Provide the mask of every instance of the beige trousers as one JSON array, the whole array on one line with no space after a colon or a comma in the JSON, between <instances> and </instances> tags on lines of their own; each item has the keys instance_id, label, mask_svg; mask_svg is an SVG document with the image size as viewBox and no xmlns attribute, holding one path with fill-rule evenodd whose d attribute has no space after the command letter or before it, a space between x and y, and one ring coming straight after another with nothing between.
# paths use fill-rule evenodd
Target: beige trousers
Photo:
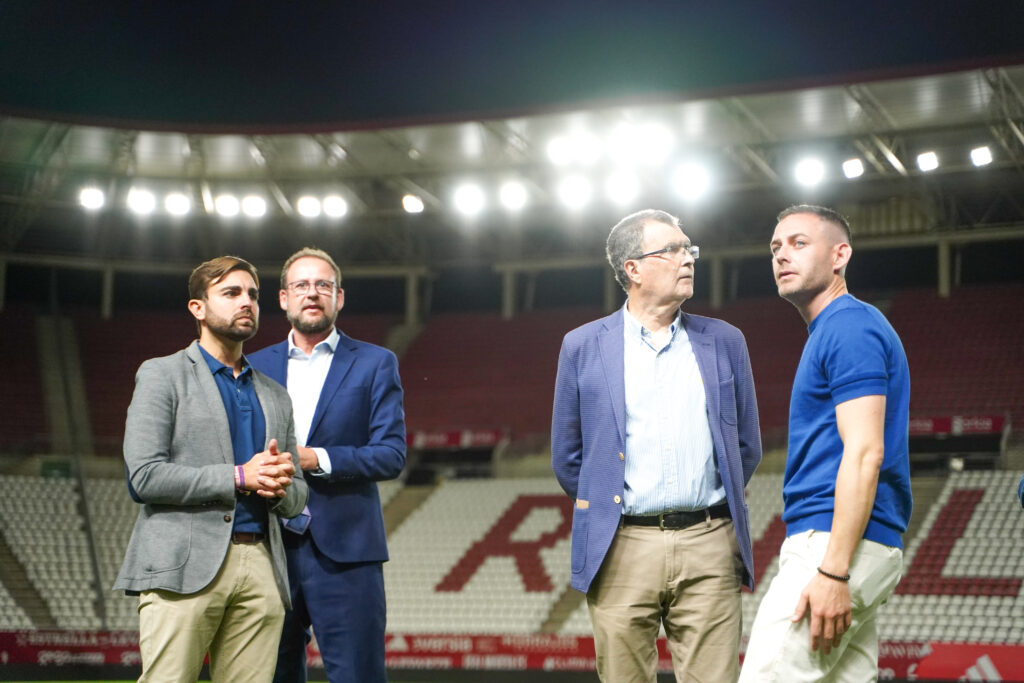
<instances>
[{"instance_id":1,"label":"beige trousers","mask_svg":"<svg viewBox=\"0 0 1024 683\"><path fill-rule=\"evenodd\" d=\"M143 671L138 683L196 683L205 655L209 651L211 680L215 683L253 683L273 680L285 608L275 580L269 551L264 543L251 544L231 544L221 569L210 585L197 593L184 595L162 590L145 591L139 596L140 646Z\"/></svg>"},{"instance_id":2,"label":"beige trousers","mask_svg":"<svg viewBox=\"0 0 1024 683\"><path fill-rule=\"evenodd\" d=\"M803 589L816 573L826 551L830 533L817 531L807 531L788 537L781 547L779 570L759 606L745 655L741 678L742 683L865 682L878 680L878 637L876 621L877 610L893 591L901 576L903 554L900 549L862 539L855 551L849 572L852 615L850 628L828 655L810 649L810 627L808 617L794 624L791 619Z\"/></svg>"},{"instance_id":3,"label":"beige trousers","mask_svg":"<svg viewBox=\"0 0 1024 683\"><path fill-rule=\"evenodd\" d=\"M601 680L610 683L652 683L656 681L658 660L656 642L660 626L664 624L677 682L728 683L739 676L738 655L742 626L740 591L743 568L731 519L715 519L682 529L661 531L658 527L620 526L587 597L595 638L598 672Z\"/></svg>"}]
</instances>

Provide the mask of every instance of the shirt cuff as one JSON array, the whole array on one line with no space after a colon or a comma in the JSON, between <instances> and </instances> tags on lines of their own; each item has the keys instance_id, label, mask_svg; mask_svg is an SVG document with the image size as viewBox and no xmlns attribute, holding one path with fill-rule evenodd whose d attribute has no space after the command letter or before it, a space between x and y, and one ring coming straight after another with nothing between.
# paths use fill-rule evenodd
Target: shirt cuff
<instances>
[{"instance_id":1,"label":"shirt cuff","mask_svg":"<svg viewBox=\"0 0 1024 683\"><path fill-rule=\"evenodd\" d=\"M332 470L330 458L325 448L319 447L313 447L312 449L317 455L319 466L319 470L311 473L312 475L322 477L330 474Z\"/></svg>"}]
</instances>

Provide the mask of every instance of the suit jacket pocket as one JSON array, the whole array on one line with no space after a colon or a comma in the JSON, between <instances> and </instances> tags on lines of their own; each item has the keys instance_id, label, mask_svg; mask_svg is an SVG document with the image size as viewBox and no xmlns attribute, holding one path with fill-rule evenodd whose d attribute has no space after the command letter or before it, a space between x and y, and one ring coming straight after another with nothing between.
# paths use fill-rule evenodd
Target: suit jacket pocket
<instances>
[{"instance_id":1,"label":"suit jacket pocket","mask_svg":"<svg viewBox=\"0 0 1024 683\"><path fill-rule=\"evenodd\" d=\"M719 410L721 419L729 424L735 425L737 422L737 415L735 389L734 378L731 377L726 380L719 382Z\"/></svg>"},{"instance_id":2,"label":"suit jacket pocket","mask_svg":"<svg viewBox=\"0 0 1024 683\"><path fill-rule=\"evenodd\" d=\"M582 572L586 564L587 547L589 519L589 508L582 508L578 507L574 507L571 538L571 571L574 573Z\"/></svg>"},{"instance_id":3,"label":"suit jacket pocket","mask_svg":"<svg viewBox=\"0 0 1024 683\"><path fill-rule=\"evenodd\" d=\"M151 511L142 528L135 532L142 532L140 550L137 555L141 560L143 570L148 573L157 573L177 570L185 565L189 557L192 541L192 523L195 515L189 512L173 509Z\"/></svg>"}]
</instances>

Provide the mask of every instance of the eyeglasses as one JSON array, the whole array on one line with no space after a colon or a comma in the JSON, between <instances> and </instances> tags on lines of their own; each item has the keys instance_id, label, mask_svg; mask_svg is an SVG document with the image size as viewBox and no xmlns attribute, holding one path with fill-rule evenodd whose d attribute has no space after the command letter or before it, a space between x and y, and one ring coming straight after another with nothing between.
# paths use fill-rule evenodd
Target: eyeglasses
<instances>
[{"instance_id":1,"label":"eyeglasses","mask_svg":"<svg viewBox=\"0 0 1024 683\"><path fill-rule=\"evenodd\" d=\"M297 295L306 295L312 286L318 294L325 295L332 295L336 290L336 282L327 280L318 280L314 282L304 280L292 282L287 284L287 288L293 293Z\"/></svg>"},{"instance_id":2,"label":"eyeglasses","mask_svg":"<svg viewBox=\"0 0 1024 683\"><path fill-rule=\"evenodd\" d=\"M700 250L698 246L690 244L676 243L670 243L663 248L639 255L631 258L634 260L640 260L649 257L663 254L674 255L680 255L687 252L694 260L698 260Z\"/></svg>"}]
</instances>

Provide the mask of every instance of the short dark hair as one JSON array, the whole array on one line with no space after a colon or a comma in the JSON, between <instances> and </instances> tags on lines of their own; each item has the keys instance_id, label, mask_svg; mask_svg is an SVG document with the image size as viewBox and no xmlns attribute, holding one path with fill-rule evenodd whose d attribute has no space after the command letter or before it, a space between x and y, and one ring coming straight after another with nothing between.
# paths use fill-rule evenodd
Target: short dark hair
<instances>
[{"instance_id":1,"label":"short dark hair","mask_svg":"<svg viewBox=\"0 0 1024 683\"><path fill-rule=\"evenodd\" d=\"M607 259L613 270L615 278L619 285L628 293L630 282L624 268L624 262L629 259L640 255L645 224L654 222L663 223L682 229L677 217L662 210L646 209L631 214L620 220L610 231L606 244L606 253Z\"/></svg>"},{"instance_id":2,"label":"short dark hair","mask_svg":"<svg viewBox=\"0 0 1024 683\"><path fill-rule=\"evenodd\" d=\"M836 210L826 207L808 204L799 204L788 207L778 214L777 219L777 223L781 221L788 216L798 214L812 214L817 216L823 220L836 226L842 231L846 241L852 245L852 235L850 226L848 220Z\"/></svg>"},{"instance_id":3,"label":"short dark hair","mask_svg":"<svg viewBox=\"0 0 1024 683\"><path fill-rule=\"evenodd\" d=\"M217 283L231 272L238 270L243 270L251 275L258 290L259 282L256 267L247 261L239 257L227 255L208 260L196 267L191 273L188 283L189 299L206 299L207 291L210 286Z\"/></svg>"},{"instance_id":4,"label":"short dark hair","mask_svg":"<svg viewBox=\"0 0 1024 683\"><path fill-rule=\"evenodd\" d=\"M329 254L322 250L314 247L304 247L290 256L285 262L282 268L280 278L280 289L285 290L287 286L286 278L288 270L293 263L300 258L311 257L321 259L330 265L334 271L336 280L335 283L337 287L341 287L342 277L339 267Z\"/></svg>"}]
</instances>

